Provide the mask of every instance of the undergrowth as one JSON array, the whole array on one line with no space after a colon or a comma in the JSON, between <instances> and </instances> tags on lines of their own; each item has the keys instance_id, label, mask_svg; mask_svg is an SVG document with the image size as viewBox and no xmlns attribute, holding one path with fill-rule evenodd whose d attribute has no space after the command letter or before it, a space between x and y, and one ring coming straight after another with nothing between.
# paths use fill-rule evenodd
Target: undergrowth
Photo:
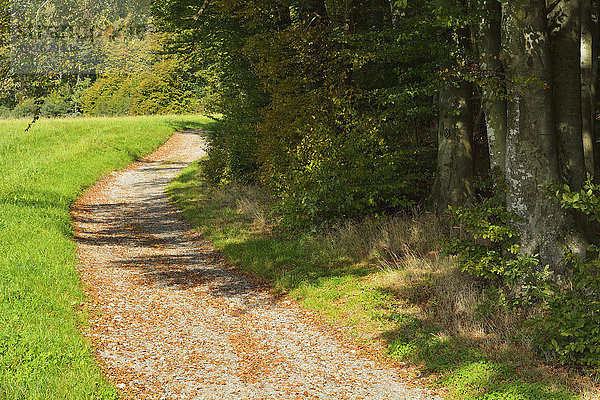
<instances>
[{"instance_id":1,"label":"undergrowth","mask_svg":"<svg viewBox=\"0 0 600 400\"><path fill-rule=\"evenodd\" d=\"M203 181L199 162L184 171L169 187L169 194L183 211L186 218L222 251L231 263L264 279L277 292L286 293L306 307L317 311L329 321L346 326L351 337L381 350L391 358L417 366L426 382L444 390L451 398L472 399L577 399L594 384L577 382L564 371L560 372L544 365L532 355L528 333L519 329L522 316L509 310L491 313L482 312L481 305L487 298L480 280L462 271L455 258L440 258L441 244L448 235L450 226L435 215L417 212L393 217L347 222L318 233L307 233L292 237L280 235L274 218L270 214L269 197L256 187L234 186L216 188Z\"/></svg>"},{"instance_id":2,"label":"undergrowth","mask_svg":"<svg viewBox=\"0 0 600 400\"><path fill-rule=\"evenodd\" d=\"M25 133L29 120L14 120L0 121L0 259L0 399L117 399L116 390L105 381L93 358L90 347L77 328L85 325L86 315L80 308L84 298L76 269L75 248L69 209L80 193L109 171L123 167L158 147L176 129L202 127L209 121L205 118L192 116L170 117L141 117L40 120Z\"/></svg>"}]
</instances>

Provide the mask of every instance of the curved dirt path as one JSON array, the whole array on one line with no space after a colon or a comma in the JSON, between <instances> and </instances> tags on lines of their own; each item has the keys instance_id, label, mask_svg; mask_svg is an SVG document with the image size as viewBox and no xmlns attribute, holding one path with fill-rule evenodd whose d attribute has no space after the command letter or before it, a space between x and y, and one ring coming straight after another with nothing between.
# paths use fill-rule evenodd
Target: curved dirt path
<instances>
[{"instance_id":1,"label":"curved dirt path","mask_svg":"<svg viewBox=\"0 0 600 400\"><path fill-rule=\"evenodd\" d=\"M84 195L73 208L73 214L82 280L90 296L90 325L84 333L92 340L99 362L124 397L145 399L430 399L422 390L407 387L401 380L401 371L374 361L308 312L287 299L275 298L258 284L227 266L211 245L181 220L180 213L172 207L164 193L165 186L188 164L203 155L203 142L199 132L177 133L154 154L122 171L106 177Z\"/></svg>"}]
</instances>

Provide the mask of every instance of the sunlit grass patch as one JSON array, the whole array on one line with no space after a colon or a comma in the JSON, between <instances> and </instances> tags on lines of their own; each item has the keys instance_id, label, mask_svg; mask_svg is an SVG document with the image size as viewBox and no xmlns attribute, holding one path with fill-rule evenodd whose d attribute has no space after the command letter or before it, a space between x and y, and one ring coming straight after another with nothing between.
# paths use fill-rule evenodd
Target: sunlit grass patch
<instances>
[{"instance_id":1,"label":"sunlit grass patch","mask_svg":"<svg viewBox=\"0 0 600 400\"><path fill-rule=\"evenodd\" d=\"M79 310L84 298L79 277L75 268L76 262L69 209L80 193L109 171L123 167L158 147L176 129L205 127L210 122L207 118L196 116L163 116L159 117L89 118L40 120L25 132L30 120L4 120L0 122L0 399L113 399L117 397L116 391L104 379L93 359L89 345L79 332L78 327L85 325L86 316Z\"/></svg>"}]
</instances>

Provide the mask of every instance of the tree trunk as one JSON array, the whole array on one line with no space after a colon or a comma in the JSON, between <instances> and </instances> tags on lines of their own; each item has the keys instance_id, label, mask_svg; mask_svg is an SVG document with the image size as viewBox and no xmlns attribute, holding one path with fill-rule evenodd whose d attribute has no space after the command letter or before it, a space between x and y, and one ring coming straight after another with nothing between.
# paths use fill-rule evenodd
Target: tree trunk
<instances>
[{"instance_id":1,"label":"tree trunk","mask_svg":"<svg viewBox=\"0 0 600 400\"><path fill-rule=\"evenodd\" d=\"M484 0L484 9L479 31L479 45L481 64L484 74L484 81L482 85L482 100L485 113L485 118L488 140L491 168L499 168L504 172L506 149L507 104L505 94L504 70L499 57L501 52L501 3L497 0Z\"/></svg>"},{"instance_id":2,"label":"tree trunk","mask_svg":"<svg viewBox=\"0 0 600 400\"><path fill-rule=\"evenodd\" d=\"M290 7L286 5L278 3L274 3L274 12L276 19L276 25L279 31L283 30L287 28L291 25L292 21L291 20Z\"/></svg>"},{"instance_id":3,"label":"tree trunk","mask_svg":"<svg viewBox=\"0 0 600 400\"><path fill-rule=\"evenodd\" d=\"M581 40L581 13L580 0L561 0L551 11L549 17L552 61L554 105L560 173L562 178L575 190L581 189L586 175L583 146L582 131L580 54Z\"/></svg>"},{"instance_id":4,"label":"tree trunk","mask_svg":"<svg viewBox=\"0 0 600 400\"><path fill-rule=\"evenodd\" d=\"M464 205L470 203L472 196L472 184L474 173L473 144L473 89L471 84L465 81L453 82L446 81L441 88L439 94L438 146L437 169L435 179L429 201L436 210L443 211L450 205ZM460 52L467 49L470 37L467 30L455 32L446 31L447 43ZM454 0L437 0L437 5L442 8L453 6Z\"/></svg>"},{"instance_id":5,"label":"tree trunk","mask_svg":"<svg viewBox=\"0 0 600 400\"><path fill-rule=\"evenodd\" d=\"M595 98L592 94L593 76L593 49L592 18L592 0L582 0L581 9L581 99L582 121L582 133L584 157L586 169L588 173L594 175L595 164L594 151L595 132L593 127L594 123L594 106Z\"/></svg>"},{"instance_id":6,"label":"tree trunk","mask_svg":"<svg viewBox=\"0 0 600 400\"><path fill-rule=\"evenodd\" d=\"M464 205L470 201L472 194L473 166L472 144L473 128L473 119L471 103L472 99L472 86L466 82L459 82L456 87L449 83L439 92L440 112L438 128L438 157L436 177L430 199L435 205L436 209L441 211L446 209L448 205Z\"/></svg>"},{"instance_id":7,"label":"tree trunk","mask_svg":"<svg viewBox=\"0 0 600 400\"><path fill-rule=\"evenodd\" d=\"M592 54L591 87L592 107L591 111L592 119L592 125L591 129L594 134L594 145L595 175L600 178L600 147L599 143L600 139L600 131L599 127L600 123L596 117L598 110L598 90L600 66L599 64L600 60L600 0L592 0Z\"/></svg>"},{"instance_id":8,"label":"tree trunk","mask_svg":"<svg viewBox=\"0 0 600 400\"><path fill-rule=\"evenodd\" d=\"M528 255L539 255L542 265L548 264L556 270L560 270L562 263L562 250L556 245L563 242L580 254L584 245L579 236L567 227L566 215L554 201L547 196L542 184L552 180L560 183L559 166L555 141L555 122L553 118L552 92L544 82L551 82L551 60L547 35L545 0L512 0L503 4L503 44L508 58L506 63L508 100L507 109L507 144L506 148L507 208L519 217L516 226L521 236L521 252ZM536 79L529 84L532 76Z\"/></svg>"}]
</instances>

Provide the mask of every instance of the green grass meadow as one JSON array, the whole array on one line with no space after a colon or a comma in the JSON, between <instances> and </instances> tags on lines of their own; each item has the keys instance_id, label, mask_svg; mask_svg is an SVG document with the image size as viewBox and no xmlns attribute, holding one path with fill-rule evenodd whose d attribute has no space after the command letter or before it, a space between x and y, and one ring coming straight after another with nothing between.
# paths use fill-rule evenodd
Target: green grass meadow
<instances>
[{"instance_id":1,"label":"green grass meadow","mask_svg":"<svg viewBox=\"0 0 600 400\"><path fill-rule=\"evenodd\" d=\"M80 194L106 173L121 168L157 148L176 130L188 128L203 128L211 122L208 118L196 116L159 116L153 117L91 118L40 120L25 132L30 120L0 120L0 399L117 399L116 390L104 379L92 356L90 347L77 328L86 324L86 315L78 308L84 300L80 280L75 268L76 261L69 208Z\"/></svg>"},{"instance_id":2,"label":"green grass meadow","mask_svg":"<svg viewBox=\"0 0 600 400\"><path fill-rule=\"evenodd\" d=\"M200 170L200 163L194 163L170 184L168 191L171 197L183 211L186 218L222 251L231 263L261 278L272 286L274 291L286 293L306 307L318 312L329 321L348 327L351 338L381 349L390 357L419 367L425 379L423 383L442 389L449 398L468 399L547 400L563 400L579 398L580 390L559 377L540 369L538 361L524 354L512 354L510 350L488 350L480 346L473 340L454 337L444 334L433 319L422 313L418 306L405 299L420 297L427 288L427 282L408 281L404 287L400 283L404 272L400 269L387 269L369 262L356 262L328 244L328 236L308 235L292 238L282 238L272 232L258 230L252 217L233 201L204 182Z\"/></svg>"}]
</instances>

